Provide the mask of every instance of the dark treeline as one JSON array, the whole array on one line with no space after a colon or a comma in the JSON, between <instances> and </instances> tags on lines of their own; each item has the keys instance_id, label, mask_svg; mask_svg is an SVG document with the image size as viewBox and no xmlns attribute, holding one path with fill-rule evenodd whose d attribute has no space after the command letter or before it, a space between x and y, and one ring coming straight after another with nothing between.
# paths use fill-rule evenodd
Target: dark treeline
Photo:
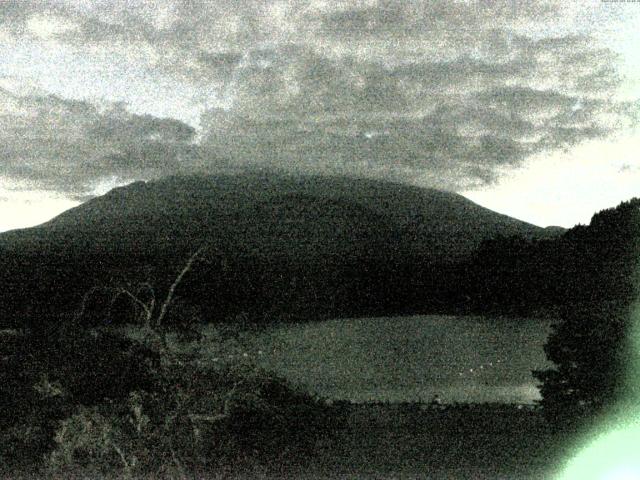
<instances>
[{"instance_id":1,"label":"dark treeline","mask_svg":"<svg viewBox=\"0 0 640 480\"><path fill-rule=\"evenodd\" d=\"M635 199L594 215L589 226L572 229L562 238L567 272L558 315L560 319L545 346L547 357L557 365L555 369L534 373L542 383L543 406L556 425L562 426L575 421L587 420L611 407L617 402L632 397L636 388L635 379L629 383L629 366L638 363L637 347L632 344L633 306L638 297L638 276L640 264L640 199Z\"/></svg>"},{"instance_id":2,"label":"dark treeline","mask_svg":"<svg viewBox=\"0 0 640 480\"><path fill-rule=\"evenodd\" d=\"M638 240L637 221L639 200L632 200L612 209L605 210L594 215L589 226L578 225L556 239L528 241L517 238L502 238L485 242L469 263L463 266L469 274L461 287L474 301L473 310L510 311L521 314L535 313L538 309L556 311L588 303L599 303L616 298L631 302L634 292L634 273L638 260Z\"/></svg>"},{"instance_id":3,"label":"dark treeline","mask_svg":"<svg viewBox=\"0 0 640 480\"><path fill-rule=\"evenodd\" d=\"M431 258L396 252L327 255L305 258L284 255L268 257L247 254L236 248L220 246L210 249L184 279L178 290L180 299L201 311L202 321L226 321L243 314L258 323L276 320L305 321L335 317L439 313L501 314L519 316L553 314L565 307L631 293L629 281L635 262L631 241L635 238L627 218L637 205L635 200L596 214L589 226L578 226L555 238L533 240L520 237L501 237L485 241L472 255L456 260L438 261ZM5 253L2 257L0 310L4 325L23 325L26 318L43 319L77 309L84 295L92 286L118 283L133 288L147 282L158 292L166 291L185 260L199 244L195 244L137 255L114 252L75 255L71 252Z\"/></svg>"},{"instance_id":4,"label":"dark treeline","mask_svg":"<svg viewBox=\"0 0 640 480\"><path fill-rule=\"evenodd\" d=\"M336 317L438 313L459 314L493 314L523 316L555 314L564 308L618 295L631 296L629 279L636 262L630 243L634 238L628 218L637 206L637 199L596 214L589 226L579 225L556 237L536 240L519 237L501 237L484 241L472 255L444 261L397 251L323 255L306 258L284 255L270 257L247 254L235 247L220 245L210 249L184 279L177 292L182 300L200 311L203 321L226 321L242 315L258 323L278 320L305 321ZM85 293L93 286L118 283L133 288L147 282L158 292L166 291L194 246L178 245L138 254L111 251L90 255L72 251L2 252L0 311L3 325L22 325L30 318L41 321L78 308Z\"/></svg>"},{"instance_id":5,"label":"dark treeline","mask_svg":"<svg viewBox=\"0 0 640 480\"><path fill-rule=\"evenodd\" d=\"M629 382L629 366L637 363L639 355L631 341L633 324L632 308L638 296L638 278L640 263L640 199L634 199L593 215L590 225L574 227L556 239L527 241L517 238L501 238L484 243L471 260L459 266L469 275L459 274L460 288L471 300L471 311L529 315L548 315L556 322L545 347L546 356L556 365L552 369L534 372L534 376L541 382L542 404L545 414L556 428L567 431L583 426L622 400L632 398L636 387L635 382Z\"/></svg>"}]
</instances>

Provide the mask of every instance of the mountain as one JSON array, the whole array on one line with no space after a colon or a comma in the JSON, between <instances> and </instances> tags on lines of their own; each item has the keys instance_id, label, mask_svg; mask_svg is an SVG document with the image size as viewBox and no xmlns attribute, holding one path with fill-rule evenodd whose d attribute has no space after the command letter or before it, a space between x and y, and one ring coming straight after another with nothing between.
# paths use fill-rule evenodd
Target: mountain
<instances>
[{"instance_id":1,"label":"mountain","mask_svg":"<svg viewBox=\"0 0 640 480\"><path fill-rule=\"evenodd\" d=\"M329 176L293 176L269 174L243 174L239 175L174 177L151 182L137 182L111 191L66 212L38 227L0 234L0 261L5 272L0 278L10 296L12 309L26 296L32 301L36 291L58 304L78 297L67 290L86 287L88 281L101 282L107 276L137 268L162 265L166 275L203 243L210 243L235 273L208 272L218 278L225 276L226 286L216 283L217 288L259 289L258 296L269 296L278 288L279 303L293 302L291 285L283 282L283 278L302 279L316 294L329 296L322 301L326 304L354 295L365 296L364 303L379 301L385 278L398 272L411 276L412 265L452 262L469 255L486 239L513 235L529 238L544 238L558 234L488 210L457 194L383 181ZM328 284L345 286L346 291L327 293ZM196 278L209 285L203 274Z\"/></svg>"},{"instance_id":2,"label":"mountain","mask_svg":"<svg viewBox=\"0 0 640 480\"><path fill-rule=\"evenodd\" d=\"M382 250L412 252L436 258L468 254L484 239L502 236L546 237L557 234L481 207L458 194L382 181L324 176L301 177L270 175L245 175L173 177L153 182L138 182L115 189L66 212L39 227L0 234L0 245L6 248L14 245L22 249L61 248L76 250L130 253L144 253L157 248L196 245L206 237L265 256L354 252L378 253Z\"/></svg>"}]
</instances>

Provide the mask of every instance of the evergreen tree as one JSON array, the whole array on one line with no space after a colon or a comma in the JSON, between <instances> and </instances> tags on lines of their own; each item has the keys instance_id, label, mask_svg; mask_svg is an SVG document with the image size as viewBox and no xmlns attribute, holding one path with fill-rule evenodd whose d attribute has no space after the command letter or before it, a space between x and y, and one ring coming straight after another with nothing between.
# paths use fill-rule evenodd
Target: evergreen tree
<instances>
[{"instance_id":1,"label":"evergreen tree","mask_svg":"<svg viewBox=\"0 0 640 480\"><path fill-rule=\"evenodd\" d=\"M640 256L640 199L633 199L614 208L595 214L589 226L577 226L563 236L564 272L560 280L565 294L560 310L561 321L556 325L545 347L547 357L557 366L553 369L533 373L542 383L542 403L548 415L559 427L589 418L610 406L625 393L627 386L625 380L626 366L635 352L631 351L628 339L630 332L631 307L637 294L637 279Z\"/></svg>"}]
</instances>

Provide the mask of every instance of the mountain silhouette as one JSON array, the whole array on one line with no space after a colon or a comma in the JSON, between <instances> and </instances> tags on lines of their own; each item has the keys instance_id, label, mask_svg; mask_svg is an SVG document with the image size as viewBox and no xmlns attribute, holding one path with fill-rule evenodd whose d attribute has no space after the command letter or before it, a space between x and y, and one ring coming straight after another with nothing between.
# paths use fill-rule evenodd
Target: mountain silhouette
<instances>
[{"instance_id":1,"label":"mountain silhouette","mask_svg":"<svg viewBox=\"0 0 640 480\"><path fill-rule=\"evenodd\" d=\"M11 289L11 307L15 309L17 299L32 298L36 291L58 304L77 299L77 289L134 267L178 264L203 244L210 244L233 265L234 275L227 282L247 291L247 282L276 283L279 290L292 291L291 285L281 283L282 277L303 278L309 287L324 295L328 282L346 286L340 296L359 295L372 302L378 297L386 276L407 268L418 259L423 264L453 262L470 254L486 239L513 236L544 238L559 234L558 229L544 229L486 209L457 194L385 181L329 176L297 176L253 173L232 175L173 177L147 182L137 182L113 190L65 212L40 226L0 234L0 251L5 272L2 278L6 291ZM282 306L293 298L287 297L279 300ZM377 288L367 290L367 283L376 284Z\"/></svg>"},{"instance_id":2,"label":"mountain silhouette","mask_svg":"<svg viewBox=\"0 0 640 480\"><path fill-rule=\"evenodd\" d=\"M459 195L434 189L414 187L391 182L341 177L243 174L244 175L172 177L154 182L137 182L113 190L65 212L42 226L0 234L0 245L6 247L64 249L129 253L146 253L160 247L195 246L210 238L266 255L297 255L308 248L310 253L372 252L379 248L394 251L401 249L434 257L463 255L477 247L482 240L499 236L547 237L558 234L556 230L546 230L484 208Z\"/></svg>"}]
</instances>

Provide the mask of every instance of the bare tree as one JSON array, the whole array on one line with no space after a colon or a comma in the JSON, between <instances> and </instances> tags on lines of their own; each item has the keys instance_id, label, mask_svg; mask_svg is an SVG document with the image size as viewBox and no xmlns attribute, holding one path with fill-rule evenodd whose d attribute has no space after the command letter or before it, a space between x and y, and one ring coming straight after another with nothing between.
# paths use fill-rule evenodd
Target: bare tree
<instances>
[{"instance_id":1,"label":"bare tree","mask_svg":"<svg viewBox=\"0 0 640 480\"><path fill-rule=\"evenodd\" d=\"M175 299L175 292L185 277L192 269L195 263L204 258L204 253L209 249L203 245L190 256L181 269L170 286L166 295L158 308L157 292L149 281L135 283L127 282L123 285L97 285L88 290L83 296L80 307L75 315L78 319L85 315L88 303L96 293L105 293L109 295L108 315L110 316L114 305L122 297L128 299L141 312L135 318L147 327L158 328L162 325Z\"/></svg>"},{"instance_id":2,"label":"bare tree","mask_svg":"<svg viewBox=\"0 0 640 480\"><path fill-rule=\"evenodd\" d=\"M155 321L155 326L161 326L166 314L174 299L176 289L183 279L185 275L189 272L196 261L200 259L206 247L201 247L195 251L187 261L184 266L175 279L169 289L166 297L160 309L160 311Z\"/></svg>"}]
</instances>

